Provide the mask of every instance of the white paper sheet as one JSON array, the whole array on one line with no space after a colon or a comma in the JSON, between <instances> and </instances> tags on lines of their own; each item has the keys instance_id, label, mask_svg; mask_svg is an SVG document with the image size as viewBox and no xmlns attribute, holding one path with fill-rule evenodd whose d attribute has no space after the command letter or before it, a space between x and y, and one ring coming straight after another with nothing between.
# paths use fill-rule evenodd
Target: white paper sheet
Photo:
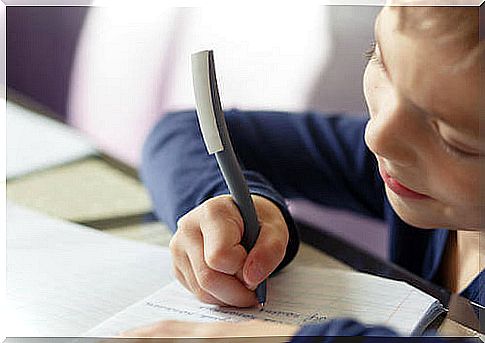
<instances>
[{"instance_id":1,"label":"white paper sheet","mask_svg":"<svg viewBox=\"0 0 485 343\"><path fill-rule=\"evenodd\" d=\"M204 322L221 321L238 321L252 319L258 319L282 323L301 325L321 322L331 318L342 317L351 317L367 324L381 324L389 326L403 334L410 334L429 309L436 305L434 298L402 282L394 281L366 274L355 272L300 267L283 273L268 281L268 301L263 312L256 309L221 308L211 305L203 304L176 282L169 285L123 311L86 333L85 336L109 337L132 328L146 325L159 320L172 319Z\"/></svg>"},{"instance_id":2,"label":"white paper sheet","mask_svg":"<svg viewBox=\"0 0 485 343\"><path fill-rule=\"evenodd\" d=\"M7 207L7 295L9 323L5 327L5 334L10 337L41 336L78 336L130 305L172 281L170 256L167 248L122 239L91 229L41 215L8 202Z\"/></svg>"},{"instance_id":3,"label":"white paper sheet","mask_svg":"<svg viewBox=\"0 0 485 343\"><path fill-rule=\"evenodd\" d=\"M6 154L7 159L6 168L6 174L7 178L16 177L37 170L68 162L96 153L96 150L89 140L78 132L68 126L46 117L35 113L25 108L8 101L7 100L6 113L6 134L7 138L6 145L7 149Z\"/></svg>"}]
</instances>

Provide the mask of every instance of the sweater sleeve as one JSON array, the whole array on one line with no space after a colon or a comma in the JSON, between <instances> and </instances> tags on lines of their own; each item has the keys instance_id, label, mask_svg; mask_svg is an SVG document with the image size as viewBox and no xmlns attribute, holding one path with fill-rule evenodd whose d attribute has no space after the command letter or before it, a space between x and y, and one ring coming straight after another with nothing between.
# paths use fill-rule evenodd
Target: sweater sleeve
<instances>
[{"instance_id":1,"label":"sweater sleeve","mask_svg":"<svg viewBox=\"0 0 485 343\"><path fill-rule=\"evenodd\" d=\"M470 343L480 341L472 338L468 339L462 337L454 338L449 337L445 338L436 336L436 332L427 332L422 336L405 337L400 335L396 332L388 327L377 325L365 325L351 319L344 318L340 319L333 319L321 324L314 324L302 326L295 336L292 338L291 343L327 343L346 342L349 336L358 336L359 338L350 341L365 343L398 342L407 342L410 340L416 343L438 343L465 342Z\"/></svg>"},{"instance_id":2,"label":"sweater sleeve","mask_svg":"<svg viewBox=\"0 0 485 343\"><path fill-rule=\"evenodd\" d=\"M287 264L297 252L298 236L296 228L283 198L305 198L325 205L347 209L371 216L382 217L382 193L375 178L375 163L365 147L363 136L366 119L341 116L326 116L314 113L292 114L284 112L243 112L232 110L225 113L227 123L234 149L241 163L251 193L263 196L273 201L281 210L289 227L290 239L286 256L281 266ZM214 157L207 154L199 128L195 111L169 113L157 124L148 137L144 147L141 174L142 179L149 191L157 216L175 232L177 219L209 198L229 193Z\"/></svg>"},{"instance_id":3,"label":"sweater sleeve","mask_svg":"<svg viewBox=\"0 0 485 343\"><path fill-rule=\"evenodd\" d=\"M313 324L302 326L295 336L291 341L291 343L320 342L330 343L335 341L335 336L380 336L393 337L397 336L396 332L384 326L366 326L352 319L343 318L341 319L333 319L321 324ZM365 340L365 342L372 342L372 340Z\"/></svg>"}]
</instances>

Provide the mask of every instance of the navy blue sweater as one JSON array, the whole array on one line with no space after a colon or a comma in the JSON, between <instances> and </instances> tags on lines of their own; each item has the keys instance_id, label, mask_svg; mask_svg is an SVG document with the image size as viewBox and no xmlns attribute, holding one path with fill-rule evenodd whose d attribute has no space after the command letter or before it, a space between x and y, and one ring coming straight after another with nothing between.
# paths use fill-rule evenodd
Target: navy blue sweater
<instances>
[{"instance_id":1,"label":"navy blue sweater","mask_svg":"<svg viewBox=\"0 0 485 343\"><path fill-rule=\"evenodd\" d=\"M349 210L386 221L390 230L390 257L393 262L432 282L436 277L449 231L443 229L425 230L412 227L401 220L391 207L385 195L383 182L379 175L375 158L365 145L363 137L367 118L313 113L290 114L283 112L244 112L233 110L226 112L226 120L234 148L242 165L251 193L260 195L270 199L278 205L285 217L289 229L290 239L285 257L279 268L283 268L296 254L299 242L297 230L285 203L284 198L303 198L331 207ZM214 157L207 154L194 110L170 114L164 117L151 132L144 146L141 176L150 193L156 215L175 232L178 218L209 198L229 193ZM350 320L333 320L321 325L303 327L294 339L299 341L306 336L365 335L392 336L396 333L385 327L368 327ZM485 304L484 272L462 293L476 303Z\"/></svg>"}]
</instances>

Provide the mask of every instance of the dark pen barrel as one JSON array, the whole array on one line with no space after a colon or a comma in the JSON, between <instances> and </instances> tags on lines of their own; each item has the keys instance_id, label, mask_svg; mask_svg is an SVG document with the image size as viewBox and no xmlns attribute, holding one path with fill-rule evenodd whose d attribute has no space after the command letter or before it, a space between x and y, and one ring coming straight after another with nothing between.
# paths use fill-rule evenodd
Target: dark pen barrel
<instances>
[{"instance_id":1,"label":"dark pen barrel","mask_svg":"<svg viewBox=\"0 0 485 343\"><path fill-rule=\"evenodd\" d=\"M226 145L224 150L215 154L221 171L223 175L232 197L239 210L244 223L244 229L241 243L248 253L253 247L259 235L260 229L256 211L245 179L239 164L232 149L232 145L230 143ZM256 289L256 296L259 304L264 305L266 301L266 279L260 283Z\"/></svg>"},{"instance_id":2,"label":"dark pen barrel","mask_svg":"<svg viewBox=\"0 0 485 343\"><path fill-rule=\"evenodd\" d=\"M218 164L233 199L239 210L244 223L244 230L241 245L249 252L253 247L259 235L260 229L256 211L247 184L236 156L230 139L219 96L214 64L213 52L209 50L208 57L209 79L212 105L217 127L224 150L215 153ZM260 283L256 289L256 294L259 304L263 305L266 301L266 280Z\"/></svg>"},{"instance_id":3,"label":"dark pen barrel","mask_svg":"<svg viewBox=\"0 0 485 343\"><path fill-rule=\"evenodd\" d=\"M233 199L239 210L244 223L244 229L241 243L248 253L255 244L259 234L260 229L256 211L247 185L238 162L233 152L228 150L232 150L232 146L226 145L224 150L215 154L221 171Z\"/></svg>"},{"instance_id":4,"label":"dark pen barrel","mask_svg":"<svg viewBox=\"0 0 485 343\"><path fill-rule=\"evenodd\" d=\"M265 279L258 285L255 291L257 300L260 305L264 306L264 305L266 302L266 288L267 290L266 281L267 283L266 279Z\"/></svg>"}]
</instances>

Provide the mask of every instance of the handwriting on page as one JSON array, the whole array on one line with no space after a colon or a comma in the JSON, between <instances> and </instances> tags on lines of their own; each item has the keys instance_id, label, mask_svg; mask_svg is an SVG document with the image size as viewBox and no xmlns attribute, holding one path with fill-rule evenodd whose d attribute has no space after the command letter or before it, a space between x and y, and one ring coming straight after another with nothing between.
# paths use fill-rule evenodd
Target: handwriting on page
<instances>
[{"instance_id":1,"label":"handwriting on page","mask_svg":"<svg viewBox=\"0 0 485 343\"><path fill-rule=\"evenodd\" d=\"M319 312L315 312L308 314L304 314L296 312L265 309L262 311L256 310L243 310L231 308L218 308L205 306L201 306L195 310L187 310L148 301L144 304L149 307L157 308L168 313L184 316L193 320L201 320L234 322L246 320L256 319L284 324L292 324L301 325L321 322L327 319L326 315Z\"/></svg>"}]
</instances>

